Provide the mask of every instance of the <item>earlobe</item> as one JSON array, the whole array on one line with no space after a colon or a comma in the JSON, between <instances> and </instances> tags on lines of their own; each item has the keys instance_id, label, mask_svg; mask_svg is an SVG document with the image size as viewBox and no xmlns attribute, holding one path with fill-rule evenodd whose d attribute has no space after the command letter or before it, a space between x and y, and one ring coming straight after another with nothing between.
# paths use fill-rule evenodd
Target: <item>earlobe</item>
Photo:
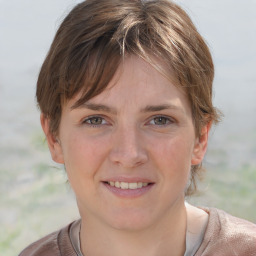
<instances>
[{"instance_id":1,"label":"earlobe","mask_svg":"<svg viewBox=\"0 0 256 256\"><path fill-rule=\"evenodd\" d=\"M64 164L64 161L62 149L60 142L51 132L49 126L49 119L43 114L41 114L40 119L42 128L45 134L52 159L57 163Z\"/></svg>"},{"instance_id":2,"label":"earlobe","mask_svg":"<svg viewBox=\"0 0 256 256\"><path fill-rule=\"evenodd\" d=\"M211 122L208 123L208 124L202 127L200 137L197 138L194 147L193 154L191 162L191 165L197 165L201 163L203 159L207 149L208 141L208 137L211 126Z\"/></svg>"}]
</instances>

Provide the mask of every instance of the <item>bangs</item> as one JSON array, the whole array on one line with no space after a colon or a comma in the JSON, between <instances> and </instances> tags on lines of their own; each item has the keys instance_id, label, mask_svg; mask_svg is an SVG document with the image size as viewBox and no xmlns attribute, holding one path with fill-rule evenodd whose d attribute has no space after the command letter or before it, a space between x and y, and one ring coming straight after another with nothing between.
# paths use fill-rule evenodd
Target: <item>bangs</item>
<instances>
[{"instance_id":1,"label":"bangs","mask_svg":"<svg viewBox=\"0 0 256 256\"><path fill-rule=\"evenodd\" d=\"M90 51L88 55L84 57L82 56L84 52L82 48L76 52L77 56L75 57L73 52L72 57L76 58L76 64L75 62L74 68L70 65L68 72L69 76L64 84L63 82L64 88L64 101L69 100L74 97L80 92L81 96L74 106L75 109L85 102L103 92L110 82L114 76L118 68L122 58L120 54L119 46L115 45L111 45L111 40L106 44L106 40L102 39L97 42L92 51ZM79 57L79 63L77 62Z\"/></svg>"}]
</instances>

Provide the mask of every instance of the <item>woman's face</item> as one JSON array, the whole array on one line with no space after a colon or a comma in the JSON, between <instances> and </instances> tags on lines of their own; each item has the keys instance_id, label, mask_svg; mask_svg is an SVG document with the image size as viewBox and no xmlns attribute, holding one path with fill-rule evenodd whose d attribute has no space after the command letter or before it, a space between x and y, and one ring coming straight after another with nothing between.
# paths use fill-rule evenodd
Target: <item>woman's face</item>
<instances>
[{"instance_id":1,"label":"woman's face","mask_svg":"<svg viewBox=\"0 0 256 256\"><path fill-rule=\"evenodd\" d=\"M186 96L180 90L148 64L139 58L133 56L126 59L119 68L112 82L104 92L84 103L81 107L73 109L78 97L71 100L64 106L60 125L58 142L48 137L51 152L54 160L65 165L69 181L76 195L81 216L92 223L100 223L117 229L132 230L147 228L162 220L170 218L184 206L184 191L189 178L191 165L200 163L206 150L207 136L203 139L196 138L190 106Z\"/></svg>"}]
</instances>

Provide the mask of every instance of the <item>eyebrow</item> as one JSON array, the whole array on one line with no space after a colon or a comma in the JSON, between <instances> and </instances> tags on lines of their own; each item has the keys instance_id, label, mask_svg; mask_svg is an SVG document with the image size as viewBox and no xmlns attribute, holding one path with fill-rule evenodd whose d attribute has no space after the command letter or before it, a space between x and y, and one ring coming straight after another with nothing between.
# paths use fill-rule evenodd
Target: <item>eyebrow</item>
<instances>
[{"instance_id":1,"label":"eyebrow","mask_svg":"<svg viewBox=\"0 0 256 256\"><path fill-rule=\"evenodd\" d=\"M89 102L85 103L78 107L79 108L84 108L95 111L102 111L115 114L118 112L115 109L105 105L101 104L99 104L87 103ZM72 106L71 109L75 109L77 107Z\"/></svg>"},{"instance_id":2,"label":"eyebrow","mask_svg":"<svg viewBox=\"0 0 256 256\"><path fill-rule=\"evenodd\" d=\"M149 105L142 109L142 112L155 112L165 110L171 109L172 110L176 110L183 111L180 108L174 105L168 104L163 104L161 105Z\"/></svg>"},{"instance_id":3,"label":"eyebrow","mask_svg":"<svg viewBox=\"0 0 256 256\"><path fill-rule=\"evenodd\" d=\"M95 111L103 111L108 113L117 114L117 110L111 107L101 104L96 104L87 102L78 107L79 108L84 108ZM140 110L140 111L144 113L151 112L156 112L164 110L168 110L168 109L181 111L183 110L174 105L168 104L163 104L159 105L148 105ZM77 107L72 106L71 109L75 109Z\"/></svg>"}]
</instances>

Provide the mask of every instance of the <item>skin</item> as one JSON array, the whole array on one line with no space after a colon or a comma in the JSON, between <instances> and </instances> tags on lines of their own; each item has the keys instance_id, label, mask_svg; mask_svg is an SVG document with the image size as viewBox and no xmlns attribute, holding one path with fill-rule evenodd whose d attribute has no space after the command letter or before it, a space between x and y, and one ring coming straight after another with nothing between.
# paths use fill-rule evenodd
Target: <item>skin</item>
<instances>
[{"instance_id":1,"label":"skin","mask_svg":"<svg viewBox=\"0 0 256 256\"><path fill-rule=\"evenodd\" d=\"M63 107L58 136L56 139L49 131L49 120L41 114L41 123L46 136L53 160L65 165L69 181L76 195L78 206L82 220L81 235L81 245L84 255L184 255L187 212L184 203L184 193L189 177L191 165L197 165L202 161L207 147L208 133L210 125L203 127L200 138L196 137L190 105L185 94L146 62L132 55L121 65L112 81L104 92L91 99L79 108L71 108L79 98L79 94ZM111 187L105 183L109 181L149 182L147 189L138 190L138 194L128 192L124 195L121 190L113 191ZM193 209L195 216L202 215L202 211Z\"/></svg>"}]
</instances>

